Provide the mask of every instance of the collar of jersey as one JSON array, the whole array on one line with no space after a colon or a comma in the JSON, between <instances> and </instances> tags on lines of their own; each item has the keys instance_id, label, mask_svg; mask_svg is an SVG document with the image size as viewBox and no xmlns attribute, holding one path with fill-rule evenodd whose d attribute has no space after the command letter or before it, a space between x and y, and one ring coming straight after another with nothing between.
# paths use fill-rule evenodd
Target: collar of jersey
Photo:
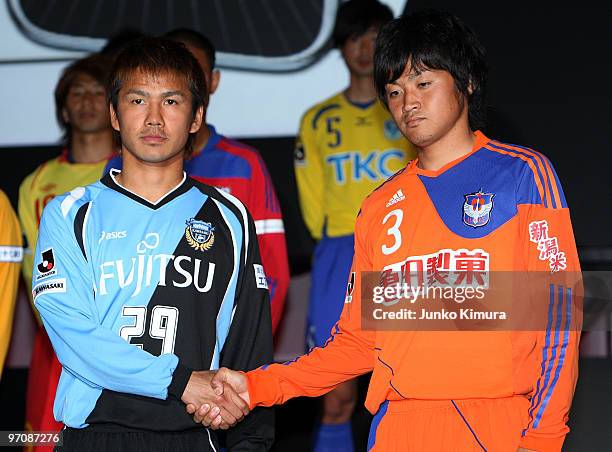
<instances>
[{"instance_id":1,"label":"collar of jersey","mask_svg":"<svg viewBox=\"0 0 612 452\"><path fill-rule=\"evenodd\" d=\"M354 107L360 110L366 110L375 104L376 100L376 98L371 101L367 102L357 102L351 101L348 97L344 91L342 95L344 99L349 105Z\"/></svg>"},{"instance_id":2,"label":"collar of jersey","mask_svg":"<svg viewBox=\"0 0 612 452\"><path fill-rule=\"evenodd\" d=\"M221 140L222 136L217 133L215 127L209 124L206 124L210 131L210 135L205 145L202 149L198 151L193 154L192 158L202 153L208 152L211 149L215 147L220 140Z\"/></svg>"},{"instance_id":3,"label":"collar of jersey","mask_svg":"<svg viewBox=\"0 0 612 452\"><path fill-rule=\"evenodd\" d=\"M183 178L180 183L163 196L155 203L153 203L132 192L121 185L116 181L115 176L121 172L120 170L113 168L101 180L101 182L108 187L120 193L145 206L154 210L158 209L189 190L192 186L191 179L187 177L185 172L183 172Z\"/></svg>"},{"instance_id":4,"label":"collar of jersey","mask_svg":"<svg viewBox=\"0 0 612 452\"><path fill-rule=\"evenodd\" d=\"M107 162L116 157L118 153L114 151L108 156L96 162L84 163L79 163L75 162L73 158L72 153L68 148L63 148L59 157L58 158L60 163L67 163L73 165L98 165L103 162Z\"/></svg>"},{"instance_id":5,"label":"collar of jersey","mask_svg":"<svg viewBox=\"0 0 612 452\"><path fill-rule=\"evenodd\" d=\"M408 168L409 172L430 177L436 177L442 174L451 168L457 165L466 159L485 146L490 140L480 131L478 130L474 132L475 139L472 150L468 153L448 163L435 171L423 169L418 167L418 157L410 162Z\"/></svg>"}]
</instances>

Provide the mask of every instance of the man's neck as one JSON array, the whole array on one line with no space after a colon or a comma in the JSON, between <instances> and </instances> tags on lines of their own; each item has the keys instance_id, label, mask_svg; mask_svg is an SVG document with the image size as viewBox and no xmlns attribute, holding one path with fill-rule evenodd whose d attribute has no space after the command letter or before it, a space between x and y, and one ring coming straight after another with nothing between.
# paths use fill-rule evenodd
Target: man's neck
<instances>
[{"instance_id":1,"label":"man's neck","mask_svg":"<svg viewBox=\"0 0 612 452\"><path fill-rule=\"evenodd\" d=\"M436 141L423 147L417 148L418 166L423 169L432 171L436 171L443 167L449 163L464 156L472 151L475 139L473 132L467 127L456 127Z\"/></svg>"},{"instance_id":2,"label":"man's neck","mask_svg":"<svg viewBox=\"0 0 612 452\"><path fill-rule=\"evenodd\" d=\"M75 163L96 163L108 158L113 152L113 142L112 129L102 131L93 133L84 133L73 131L71 138L70 154Z\"/></svg>"},{"instance_id":3,"label":"man's neck","mask_svg":"<svg viewBox=\"0 0 612 452\"><path fill-rule=\"evenodd\" d=\"M197 133L193 145L194 153L198 152L205 147L209 139L212 134L211 131L206 122L205 116L202 121L202 125L200 129Z\"/></svg>"},{"instance_id":4,"label":"man's neck","mask_svg":"<svg viewBox=\"0 0 612 452\"><path fill-rule=\"evenodd\" d=\"M345 94L349 101L356 103L366 103L375 100L376 96L376 92L374 84L373 77L362 77L351 74L349 87L346 89Z\"/></svg>"},{"instance_id":5,"label":"man's neck","mask_svg":"<svg viewBox=\"0 0 612 452\"><path fill-rule=\"evenodd\" d=\"M183 169L183 156L179 155L171 161L164 162L163 166L158 164L152 164L138 161L124 150L123 153L123 169L116 177L117 182L129 191L154 204L176 187L182 181L184 176Z\"/></svg>"}]
</instances>

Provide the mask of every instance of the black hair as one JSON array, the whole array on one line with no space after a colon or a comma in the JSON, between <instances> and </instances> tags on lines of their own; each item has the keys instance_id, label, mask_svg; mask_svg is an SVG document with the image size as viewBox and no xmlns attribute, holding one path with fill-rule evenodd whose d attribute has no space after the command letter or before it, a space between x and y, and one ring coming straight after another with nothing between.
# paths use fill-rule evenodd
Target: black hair
<instances>
[{"instance_id":1,"label":"black hair","mask_svg":"<svg viewBox=\"0 0 612 452\"><path fill-rule=\"evenodd\" d=\"M487 65L485 59L485 49L474 32L459 18L449 13L429 9L410 14L406 14L386 24L380 31L377 37L374 58L374 77L377 93L382 102L387 104L385 85L398 79L409 61L413 69L421 71L427 69L447 71L453 77L456 89L468 99L469 124L473 131L484 127L486 112L484 93L487 75Z\"/></svg>"},{"instance_id":2,"label":"black hair","mask_svg":"<svg viewBox=\"0 0 612 452\"><path fill-rule=\"evenodd\" d=\"M75 61L68 66L63 70L54 92L54 96L56 111L56 117L60 126L63 131L62 142L70 148L71 142L71 136L72 128L71 124L64 119L63 113L68 95L73 84L77 77L82 74L88 75L101 85L106 88L109 76L112 59L104 55L96 54L92 54L84 58Z\"/></svg>"},{"instance_id":3,"label":"black hair","mask_svg":"<svg viewBox=\"0 0 612 452\"><path fill-rule=\"evenodd\" d=\"M198 62L182 43L165 38L155 37L145 37L130 43L119 53L113 65L109 79L108 100L117 113L118 95L125 79L131 74L138 71L155 75L169 73L185 78L191 94L193 119L199 107L206 107L208 99L208 94L204 75ZM192 152L194 134L189 134L186 149L187 155Z\"/></svg>"},{"instance_id":4,"label":"black hair","mask_svg":"<svg viewBox=\"0 0 612 452\"><path fill-rule=\"evenodd\" d=\"M101 54L107 55L112 58L115 58L121 51L125 47L130 43L146 36L146 35L137 29L125 28L115 34L110 36L103 48L100 51Z\"/></svg>"},{"instance_id":5,"label":"black hair","mask_svg":"<svg viewBox=\"0 0 612 452\"><path fill-rule=\"evenodd\" d=\"M215 69L216 57L216 51L214 46L210 39L201 33L189 28L178 28L170 31L165 34L164 37L177 41L187 43L203 51L206 55L211 69Z\"/></svg>"},{"instance_id":6,"label":"black hair","mask_svg":"<svg viewBox=\"0 0 612 452\"><path fill-rule=\"evenodd\" d=\"M348 39L354 36L362 36L369 28L374 27L379 28L386 23L393 19L393 14L390 8L376 0L351 0L342 3L338 10L334 29L332 34L333 46L338 48L342 47Z\"/></svg>"}]
</instances>

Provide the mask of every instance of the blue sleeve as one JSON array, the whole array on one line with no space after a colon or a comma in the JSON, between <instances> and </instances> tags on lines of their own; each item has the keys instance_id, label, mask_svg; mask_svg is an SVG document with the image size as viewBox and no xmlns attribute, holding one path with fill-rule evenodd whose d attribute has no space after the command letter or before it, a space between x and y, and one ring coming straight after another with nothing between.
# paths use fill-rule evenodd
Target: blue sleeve
<instances>
[{"instance_id":1,"label":"blue sleeve","mask_svg":"<svg viewBox=\"0 0 612 452\"><path fill-rule=\"evenodd\" d=\"M36 250L33 274L32 292L35 304L60 362L65 370L90 386L166 400L179 358L173 354L154 355L126 342L116 333L101 324L99 312L96 305L91 267L79 245L71 214L75 209L64 212L57 197L43 212Z\"/></svg>"}]
</instances>

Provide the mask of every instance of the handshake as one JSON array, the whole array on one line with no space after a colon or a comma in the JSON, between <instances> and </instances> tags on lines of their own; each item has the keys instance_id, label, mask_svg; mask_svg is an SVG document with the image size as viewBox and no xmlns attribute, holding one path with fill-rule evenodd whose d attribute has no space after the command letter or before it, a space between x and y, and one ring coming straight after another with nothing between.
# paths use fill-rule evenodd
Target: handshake
<instances>
[{"instance_id":1,"label":"handshake","mask_svg":"<svg viewBox=\"0 0 612 452\"><path fill-rule=\"evenodd\" d=\"M244 373L235 371L226 368L222 368L217 371L193 371L183 393L181 399L186 404L186 411L193 416L194 421L212 429L227 429L235 425L249 413L249 397L246 377Z\"/></svg>"}]
</instances>

